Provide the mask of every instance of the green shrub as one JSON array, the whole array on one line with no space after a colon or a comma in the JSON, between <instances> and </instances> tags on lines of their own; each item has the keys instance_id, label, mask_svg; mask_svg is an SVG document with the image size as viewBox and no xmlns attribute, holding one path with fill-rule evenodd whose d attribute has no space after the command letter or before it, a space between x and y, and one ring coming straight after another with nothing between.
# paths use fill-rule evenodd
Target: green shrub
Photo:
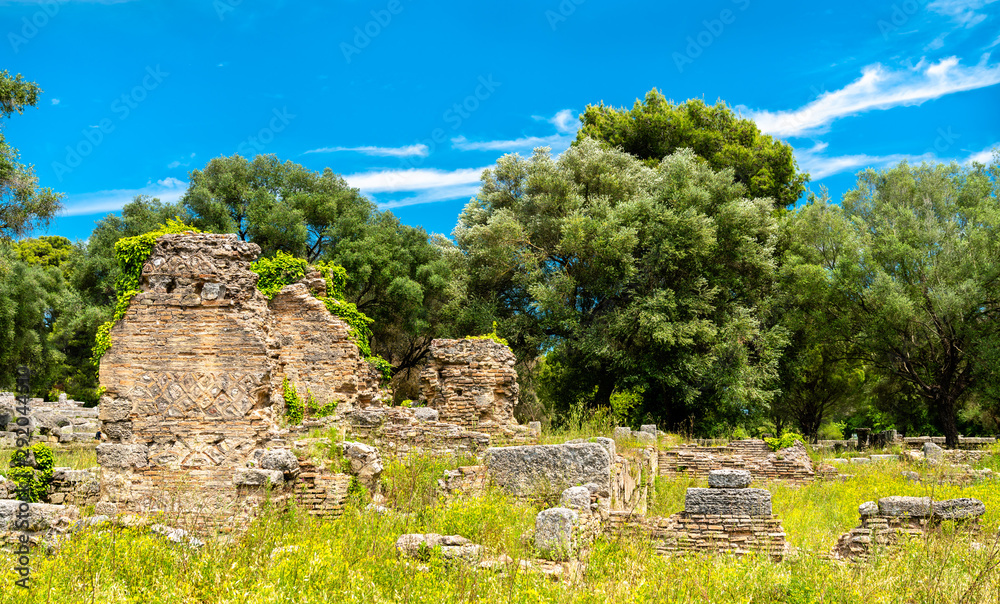
<instances>
[{"instance_id":1,"label":"green shrub","mask_svg":"<svg viewBox=\"0 0 1000 604\"><path fill-rule=\"evenodd\" d=\"M307 406L309 410L314 417L328 417L334 413L338 405L338 401L333 400L321 406L313 394L307 389Z\"/></svg>"},{"instance_id":2,"label":"green shrub","mask_svg":"<svg viewBox=\"0 0 1000 604\"><path fill-rule=\"evenodd\" d=\"M282 386L283 396L286 407L286 416L291 424L301 424L304 416L304 407L293 384L289 382L288 378L284 376Z\"/></svg>"},{"instance_id":3,"label":"green shrub","mask_svg":"<svg viewBox=\"0 0 1000 604\"><path fill-rule=\"evenodd\" d=\"M777 451L792 446L798 442L804 442L803 437L796 433L790 432L786 432L779 438L765 438L764 441L772 451Z\"/></svg>"},{"instance_id":4,"label":"green shrub","mask_svg":"<svg viewBox=\"0 0 1000 604\"><path fill-rule=\"evenodd\" d=\"M54 465L54 456L51 448L46 443L35 443L28 448L34 455L36 467L22 465L27 455L27 449L18 449L12 455L9 462L8 478L17 484L18 497L23 501L34 502L40 501L46 497L52 481Z\"/></svg>"},{"instance_id":5,"label":"green shrub","mask_svg":"<svg viewBox=\"0 0 1000 604\"><path fill-rule=\"evenodd\" d=\"M283 288L302 279L308 273L308 261L283 252L278 250L273 258L261 258L251 265L251 270L260 276L256 287L266 298L271 299Z\"/></svg>"},{"instance_id":6,"label":"green shrub","mask_svg":"<svg viewBox=\"0 0 1000 604\"><path fill-rule=\"evenodd\" d=\"M493 320L492 327L492 331L486 334L475 336L466 336L466 339L475 340L490 339L504 346L509 346L507 341L499 336L497 333L497 322Z\"/></svg>"}]
</instances>

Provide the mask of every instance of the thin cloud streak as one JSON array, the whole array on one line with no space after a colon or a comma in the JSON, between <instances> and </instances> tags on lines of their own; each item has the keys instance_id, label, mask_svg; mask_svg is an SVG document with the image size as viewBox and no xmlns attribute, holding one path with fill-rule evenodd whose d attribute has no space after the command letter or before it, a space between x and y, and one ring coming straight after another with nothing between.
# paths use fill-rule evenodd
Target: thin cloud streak
<instances>
[{"instance_id":1,"label":"thin cloud streak","mask_svg":"<svg viewBox=\"0 0 1000 604\"><path fill-rule=\"evenodd\" d=\"M901 153L885 155L858 154L837 156L824 156L823 152L827 149L829 143L817 142L812 148L795 151L795 158L801 169L810 173L811 178L815 181L840 173L868 168L886 168L906 161L911 163L955 161L964 164L975 162L989 164L992 159L994 151L993 147L971 154L964 158L939 158L930 152L917 155Z\"/></svg>"},{"instance_id":2,"label":"thin cloud streak","mask_svg":"<svg viewBox=\"0 0 1000 604\"><path fill-rule=\"evenodd\" d=\"M386 147L370 146L348 147L328 147L310 150L305 152L305 154L341 152L354 152L363 154L368 156L387 157L414 157L412 156L424 157L428 156L429 152L427 145L421 144L417 144L400 147Z\"/></svg>"},{"instance_id":3,"label":"thin cloud streak","mask_svg":"<svg viewBox=\"0 0 1000 604\"><path fill-rule=\"evenodd\" d=\"M433 169L384 170L373 172L360 173L344 176L345 181L353 187L358 188L367 193L414 191L459 185L467 185L480 182L481 172L491 166L477 168L460 169L452 171Z\"/></svg>"},{"instance_id":4,"label":"thin cloud streak","mask_svg":"<svg viewBox=\"0 0 1000 604\"><path fill-rule=\"evenodd\" d=\"M739 108L756 122L761 131L780 137L793 137L825 131L834 120L874 110L883 110L898 106L912 106L953 93L992 86L1000 82L1000 65L987 65L985 55L983 61L973 67L962 67L957 57L950 57L933 64L918 64L915 68L893 72L878 64L864 68L861 77L839 90L822 94L819 98L799 109L786 111L748 110L744 107Z\"/></svg>"},{"instance_id":5,"label":"thin cloud streak","mask_svg":"<svg viewBox=\"0 0 1000 604\"><path fill-rule=\"evenodd\" d=\"M540 147L551 147L553 151L560 152L568 148L574 137L558 134L542 137L533 136L509 140L477 141L468 141L463 135L452 139L452 148L464 151L508 151L528 149L528 150Z\"/></svg>"},{"instance_id":6,"label":"thin cloud streak","mask_svg":"<svg viewBox=\"0 0 1000 604\"><path fill-rule=\"evenodd\" d=\"M175 178L169 177L138 189L116 189L76 195L69 195L59 216L78 216L114 212L120 210L138 195L146 195L157 198L166 203L174 203L180 200L187 188L187 183Z\"/></svg>"}]
</instances>

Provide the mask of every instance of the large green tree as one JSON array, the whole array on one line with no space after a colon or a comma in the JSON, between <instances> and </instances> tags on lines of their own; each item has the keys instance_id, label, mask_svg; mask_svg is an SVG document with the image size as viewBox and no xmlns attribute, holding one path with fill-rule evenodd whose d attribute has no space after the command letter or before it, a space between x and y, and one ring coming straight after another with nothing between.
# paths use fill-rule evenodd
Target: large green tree
<instances>
[{"instance_id":1,"label":"large green tree","mask_svg":"<svg viewBox=\"0 0 1000 604\"><path fill-rule=\"evenodd\" d=\"M40 188L32 166L20 164L18 150L8 144L0 123L0 237L6 238L19 237L29 233L37 227L47 225L60 207L60 195L47 188ZM41 89L33 82L26 81L20 74L12 76L5 70L0 72L0 118L6 119L15 113L22 114L25 108L35 106Z\"/></svg>"},{"instance_id":2,"label":"large green tree","mask_svg":"<svg viewBox=\"0 0 1000 604\"><path fill-rule=\"evenodd\" d=\"M555 160L543 149L528 159L508 154L484 174L482 189L463 211L454 235L468 262L465 308L478 317L494 315L520 358L532 360L543 352L560 387L547 390L566 393L559 406L571 405L580 393L591 394L592 405L607 406L614 392L643 392L643 407L636 410L675 425L694 417L700 432L760 418L773 395L771 387L783 338L780 328L766 328L775 268L773 253L776 225L770 198L748 199L744 185L734 182L732 170L716 171L685 149L650 167L631 155L586 138Z\"/></svg>"},{"instance_id":3,"label":"large green tree","mask_svg":"<svg viewBox=\"0 0 1000 604\"><path fill-rule=\"evenodd\" d=\"M644 102L637 99L631 110L600 105L588 105L581 117L582 126L578 132L577 144L588 137L598 139L646 161L647 165L653 166L665 157L682 148L690 148L716 170L731 168L736 181L745 185L750 198L771 197L777 207L792 207L802 194L809 175L799 172L790 145L760 132L753 120L741 118L722 102L710 107L697 98L677 105L669 102L657 89L647 92Z\"/></svg>"},{"instance_id":4,"label":"large green tree","mask_svg":"<svg viewBox=\"0 0 1000 604\"><path fill-rule=\"evenodd\" d=\"M897 384L897 389L918 395L951 447L958 443L957 413L967 396L995 389L1000 348L1000 242L1000 162L995 158L991 166L926 165L912 166L905 163L886 171L867 170L859 174L856 188L845 195L840 208L818 198L796 212L788 223L792 234L783 269L791 287L797 288L805 303L822 310L825 337Z\"/></svg>"}]
</instances>

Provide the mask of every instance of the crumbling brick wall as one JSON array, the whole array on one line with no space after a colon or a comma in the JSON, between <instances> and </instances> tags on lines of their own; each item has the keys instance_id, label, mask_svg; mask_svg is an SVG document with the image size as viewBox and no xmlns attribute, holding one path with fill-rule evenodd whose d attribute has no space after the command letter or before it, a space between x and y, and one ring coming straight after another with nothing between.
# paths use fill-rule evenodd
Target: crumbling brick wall
<instances>
[{"instance_id":1,"label":"crumbling brick wall","mask_svg":"<svg viewBox=\"0 0 1000 604\"><path fill-rule=\"evenodd\" d=\"M491 445L491 438L488 434L468 430L456 425L437 421L418 421L410 409L396 407L390 408L356 410L342 415L347 437L363 441L378 448L383 455L403 460L411 454L449 455L458 458L469 458L478 456Z\"/></svg>"},{"instance_id":2,"label":"crumbling brick wall","mask_svg":"<svg viewBox=\"0 0 1000 604\"><path fill-rule=\"evenodd\" d=\"M780 561L786 553L787 547L786 536L780 520L776 516L754 517L747 515L706 515L681 513L668 517L645 517L641 515L624 511L611 511L606 529L613 534L626 533L637 533L651 539L655 552L663 556L688 552L710 552L738 554L759 553Z\"/></svg>"},{"instance_id":3,"label":"crumbling brick wall","mask_svg":"<svg viewBox=\"0 0 1000 604\"><path fill-rule=\"evenodd\" d=\"M188 233L160 236L142 271L141 292L134 297L125 316L111 331L112 345L100 362L100 384L107 390L99 408L102 427L110 442L98 446L98 461L102 467L102 499L129 511L198 510L209 516L227 513L240 497L232 478L257 449L284 444L276 438L284 403L281 386L283 377L304 382L324 404L324 397L335 397L347 406L378 403L378 379L374 371L366 372L357 346L346 340L347 325L330 314L302 283L286 287L271 303L256 290L258 276L249 269L260 248L230 235ZM307 350L314 341L330 346Z\"/></svg>"},{"instance_id":4,"label":"crumbling brick wall","mask_svg":"<svg viewBox=\"0 0 1000 604\"><path fill-rule=\"evenodd\" d=\"M505 346L489 339L463 339L459 340L437 339L432 341L426 365L420 375L421 395L430 407L439 410L441 421L476 430L487 424L503 425L516 424L512 413L519 394L514 354Z\"/></svg>"},{"instance_id":5,"label":"crumbling brick wall","mask_svg":"<svg viewBox=\"0 0 1000 604\"><path fill-rule=\"evenodd\" d=\"M798 484L810 482L815 478L815 472L805 447L800 443L777 452L772 452L763 440L749 439L734 441L723 447L711 447L692 445L686 445L659 452L659 475L674 478L684 476L707 477L710 471L724 468L749 470L756 479L771 480L781 480Z\"/></svg>"}]
</instances>

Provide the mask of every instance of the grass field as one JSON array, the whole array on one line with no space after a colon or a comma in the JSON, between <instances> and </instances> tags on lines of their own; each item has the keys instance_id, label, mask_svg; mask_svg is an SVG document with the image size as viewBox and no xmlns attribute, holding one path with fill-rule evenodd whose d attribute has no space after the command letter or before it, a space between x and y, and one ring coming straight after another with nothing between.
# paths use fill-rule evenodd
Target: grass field
<instances>
[{"instance_id":1,"label":"grass field","mask_svg":"<svg viewBox=\"0 0 1000 604\"><path fill-rule=\"evenodd\" d=\"M403 512L383 515L365 509L361 498L351 504L342 519L322 522L291 511L263 515L239 538L211 540L200 550L174 544L138 528L80 532L53 556L34 555L32 567L33 590L13 588L12 555L0 558L0 568L7 580L0 594L0 602L132 602L136 603L393 602L741 602L831 603L1000 602L1000 549L995 541L1000 517L1000 490L993 481L965 487L938 485L933 476L922 485L904 481L899 464L850 467L855 476L845 481L816 482L800 488L771 484L775 512L782 520L794 553L778 564L758 557L706 556L658 557L642 539L609 536L597 541L580 576L556 580L536 572L525 572L512 564L493 570L435 560L421 564L396 558L394 540L406 531L461 534L497 553L520 559L533 555L522 535L532 527L536 510L497 493L447 502L435 498L431 486L446 463L423 458L410 465L390 464L385 474L389 504ZM825 559L838 536L858 524L857 505L888 495L929 495L935 498L976 497L987 503L982 532L975 540L943 530L896 549L878 552L868 562L850 563ZM698 481L658 481L652 510L663 515L681 511L684 489Z\"/></svg>"}]
</instances>

